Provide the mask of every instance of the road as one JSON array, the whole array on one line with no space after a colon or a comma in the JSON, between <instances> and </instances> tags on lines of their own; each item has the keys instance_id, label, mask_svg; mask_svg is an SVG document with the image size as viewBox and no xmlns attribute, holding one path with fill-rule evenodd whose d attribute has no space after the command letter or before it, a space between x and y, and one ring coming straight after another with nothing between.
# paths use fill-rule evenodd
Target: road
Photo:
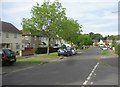
<instances>
[{"instance_id":1,"label":"road","mask_svg":"<svg viewBox=\"0 0 120 87\"><path fill-rule=\"evenodd\" d=\"M3 67L3 73L2 77L3 85L118 85L118 59L117 57L101 58L100 53L100 49L98 48L90 48L90 49L86 51L81 54L76 54L78 55L71 56L60 61L53 62L41 65L42 64L32 65L27 65L19 67L12 66L15 67L13 69L11 65L11 69L7 67Z\"/></svg>"}]
</instances>

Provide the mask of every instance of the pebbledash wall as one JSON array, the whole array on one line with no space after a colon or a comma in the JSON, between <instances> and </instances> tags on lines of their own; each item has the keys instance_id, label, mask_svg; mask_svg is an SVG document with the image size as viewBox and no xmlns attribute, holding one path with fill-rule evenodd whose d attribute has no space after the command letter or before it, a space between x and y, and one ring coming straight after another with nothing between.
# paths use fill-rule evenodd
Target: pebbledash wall
<instances>
[{"instance_id":1,"label":"pebbledash wall","mask_svg":"<svg viewBox=\"0 0 120 87\"><path fill-rule=\"evenodd\" d=\"M10 33L6 32L2 32L2 47L5 48L11 48L13 51L18 52L16 51L20 52L18 51L22 50L22 42L21 37L22 39L22 34L12 33L8 32ZM5 36L8 34L8 37Z\"/></svg>"},{"instance_id":2,"label":"pebbledash wall","mask_svg":"<svg viewBox=\"0 0 120 87\"><path fill-rule=\"evenodd\" d=\"M0 22L2 25L2 31L0 37L1 39L2 37L2 40L0 44L1 46L2 44L2 48L9 48L16 52L20 52L18 51L22 50L22 35L21 31L18 30L13 24L6 22L0 21Z\"/></svg>"}]
</instances>

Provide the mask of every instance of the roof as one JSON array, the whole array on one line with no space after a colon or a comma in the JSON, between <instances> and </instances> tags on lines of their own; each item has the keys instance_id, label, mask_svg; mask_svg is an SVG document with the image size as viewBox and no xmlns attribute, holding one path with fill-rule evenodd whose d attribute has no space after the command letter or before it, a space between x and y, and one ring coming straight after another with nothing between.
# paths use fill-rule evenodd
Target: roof
<instances>
[{"instance_id":1,"label":"roof","mask_svg":"<svg viewBox=\"0 0 120 87\"><path fill-rule=\"evenodd\" d=\"M0 21L0 25L2 25L2 31L5 32L17 33L22 34L22 32L16 28L13 24L6 22Z\"/></svg>"}]
</instances>

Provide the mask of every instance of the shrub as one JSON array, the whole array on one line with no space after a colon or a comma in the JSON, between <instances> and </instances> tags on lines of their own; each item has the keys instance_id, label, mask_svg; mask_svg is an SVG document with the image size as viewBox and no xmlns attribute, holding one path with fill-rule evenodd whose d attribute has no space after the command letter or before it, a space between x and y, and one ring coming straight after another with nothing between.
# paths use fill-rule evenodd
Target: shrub
<instances>
[{"instance_id":1,"label":"shrub","mask_svg":"<svg viewBox=\"0 0 120 87\"><path fill-rule=\"evenodd\" d=\"M119 43L117 50L118 48L118 54L120 57L120 45Z\"/></svg>"},{"instance_id":2,"label":"shrub","mask_svg":"<svg viewBox=\"0 0 120 87\"><path fill-rule=\"evenodd\" d=\"M47 47L36 47L38 48L34 48L34 52L37 54L43 54L47 53ZM55 52L57 52L58 48L56 48L50 47L50 53Z\"/></svg>"},{"instance_id":3,"label":"shrub","mask_svg":"<svg viewBox=\"0 0 120 87\"><path fill-rule=\"evenodd\" d=\"M115 53L119 55L120 57L120 44L117 44L115 47Z\"/></svg>"}]
</instances>

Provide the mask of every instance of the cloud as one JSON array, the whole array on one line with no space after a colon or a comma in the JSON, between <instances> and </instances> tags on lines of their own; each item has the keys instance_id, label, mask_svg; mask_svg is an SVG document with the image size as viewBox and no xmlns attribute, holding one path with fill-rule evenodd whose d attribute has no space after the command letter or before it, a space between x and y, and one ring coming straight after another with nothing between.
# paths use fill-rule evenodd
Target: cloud
<instances>
[{"instance_id":1,"label":"cloud","mask_svg":"<svg viewBox=\"0 0 120 87\"><path fill-rule=\"evenodd\" d=\"M117 33L118 27L118 15L114 13L111 12L119 10L118 9L118 2L119 0L86 0L59 0L66 9L66 12L67 16L76 20L78 20L79 23L83 25L83 28L82 28L84 32L89 32L91 31L95 32L99 32L103 34L112 34L113 31L113 34ZM35 5L38 1L41 5L44 0L3 0L2 3L2 20L7 21L12 23L19 29L21 29L21 24L22 18L30 17L30 11L33 5ZM53 1L55 0L51 0L49 1Z\"/></svg>"}]
</instances>

